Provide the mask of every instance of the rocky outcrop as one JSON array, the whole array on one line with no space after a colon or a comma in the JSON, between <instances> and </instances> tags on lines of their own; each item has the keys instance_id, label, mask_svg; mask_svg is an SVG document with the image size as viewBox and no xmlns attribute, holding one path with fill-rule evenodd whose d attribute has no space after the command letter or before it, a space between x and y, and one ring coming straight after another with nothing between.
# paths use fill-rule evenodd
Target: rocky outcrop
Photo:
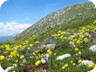
<instances>
[{"instance_id":1,"label":"rocky outcrop","mask_svg":"<svg viewBox=\"0 0 96 72\"><path fill-rule=\"evenodd\" d=\"M57 60L62 60L66 58L71 57L71 54L65 54L63 55L59 56L58 55Z\"/></svg>"},{"instance_id":2,"label":"rocky outcrop","mask_svg":"<svg viewBox=\"0 0 96 72\"><path fill-rule=\"evenodd\" d=\"M56 44L47 44L46 46L46 50L50 49L48 50L54 50L56 48Z\"/></svg>"},{"instance_id":3,"label":"rocky outcrop","mask_svg":"<svg viewBox=\"0 0 96 72\"><path fill-rule=\"evenodd\" d=\"M94 51L92 52L96 52L96 45L94 45L90 47L89 50Z\"/></svg>"}]
</instances>

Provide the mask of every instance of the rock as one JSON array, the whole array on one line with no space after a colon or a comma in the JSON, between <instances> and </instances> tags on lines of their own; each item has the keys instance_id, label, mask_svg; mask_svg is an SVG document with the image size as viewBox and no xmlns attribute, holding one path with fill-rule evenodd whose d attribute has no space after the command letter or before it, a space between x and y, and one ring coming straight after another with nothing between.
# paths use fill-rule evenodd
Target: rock
<instances>
[{"instance_id":1,"label":"rock","mask_svg":"<svg viewBox=\"0 0 96 72\"><path fill-rule=\"evenodd\" d=\"M37 61L40 57L36 55L34 56Z\"/></svg>"},{"instance_id":2,"label":"rock","mask_svg":"<svg viewBox=\"0 0 96 72\"><path fill-rule=\"evenodd\" d=\"M48 58L50 55L49 54L45 54L43 57L42 59L41 57L41 63L43 63L43 64L47 62L48 62Z\"/></svg>"},{"instance_id":3,"label":"rock","mask_svg":"<svg viewBox=\"0 0 96 72\"><path fill-rule=\"evenodd\" d=\"M87 71L90 72L96 72L96 63L95 66L91 71Z\"/></svg>"},{"instance_id":4,"label":"rock","mask_svg":"<svg viewBox=\"0 0 96 72\"><path fill-rule=\"evenodd\" d=\"M56 44L47 44L46 47L47 51L48 49L53 50L56 48Z\"/></svg>"},{"instance_id":5,"label":"rock","mask_svg":"<svg viewBox=\"0 0 96 72\"><path fill-rule=\"evenodd\" d=\"M41 71L39 70L34 71L36 72L47 72L46 69L42 69ZM31 70L31 72L32 72L32 71Z\"/></svg>"},{"instance_id":6,"label":"rock","mask_svg":"<svg viewBox=\"0 0 96 72\"><path fill-rule=\"evenodd\" d=\"M89 50L94 51L92 52L96 52L96 45L94 45L90 47Z\"/></svg>"},{"instance_id":7,"label":"rock","mask_svg":"<svg viewBox=\"0 0 96 72\"><path fill-rule=\"evenodd\" d=\"M80 65L86 65L87 66L91 63L95 64L91 61L89 60L83 60Z\"/></svg>"},{"instance_id":8,"label":"rock","mask_svg":"<svg viewBox=\"0 0 96 72\"><path fill-rule=\"evenodd\" d=\"M18 66L14 66L8 67L4 70L0 64L0 72L7 72L17 67Z\"/></svg>"},{"instance_id":9,"label":"rock","mask_svg":"<svg viewBox=\"0 0 96 72\"><path fill-rule=\"evenodd\" d=\"M87 31L85 34L85 35L90 38L91 37L91 33L90 35Z\"/></svg>"},{"instance_id":10,"label":"rock","mask_svg":"<svg viewBox=\"0 0 96 72\"><path fill-rule=\"evenodd\" d=\"M1 66L0 64L0 72L8 72L4 70Z\"/></svg>"},{"instance_id":11,"label":"rock","mask_svg":"<svg viewBox=\"0 0 96 72\"><path fill-rule=\"evenodd\" d=\"M63 54L65 55L59 56L58 55L57 60L62 60L66 58L71 57L71 55L69 54Z\"/></svg>"},{"instance_id":12,"label":"rock","mask_svg":"<svg viewBox=\"0 0 96 72\"><path fill-rule=\"evenodd\" d=\"M93 44L96 44L96 35L94 35L93 38Z\"/></svg>"},{"instance_id":13,"label":"rock","mask_svg":"<svg viewBox=\"0 0 96 72\"><path fill-rule=\"evenodd\" d=\"M69 44L73 47L75 47L76 46L74 41L70 41Z\"/></svg>"},{"instance_id":14,"label":"rock","mask_svg":"<svg viewBox=\"0 0 96 72\"><path fill-rule=\"evenodd\" d=\"M8 67L4 70L8 72L9 71L16 68L17 66L18 65L14 66Z\"/></svg>"},{"instance_id":15,"label":"rock","mask_svg":"<svg viewBox=\"0 0 96 72\"><path fill-rule=\"evenodd\" d=\"M42 64L46 63L46 60L44 58L41 58L41 63L44 63Z\"/></svg>"},{"instance_id":16,"label":"rock","mask_svg":"<svg viewBox=\"0 0 96 72\"><path fill-rule=\"evenodd\" d=\"M45 68L44 70L41 71L43 72L47 72Z\"/></svg>"}]
</instances>

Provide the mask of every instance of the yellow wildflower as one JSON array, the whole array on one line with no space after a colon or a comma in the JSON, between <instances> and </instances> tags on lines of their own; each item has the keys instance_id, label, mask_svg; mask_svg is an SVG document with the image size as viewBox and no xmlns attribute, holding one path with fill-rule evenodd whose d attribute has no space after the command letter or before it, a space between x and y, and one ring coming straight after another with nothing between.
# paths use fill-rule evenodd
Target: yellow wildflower
<instances>
[{"instance_id":1,"label":"yellow wildflower","mask_svg":"<svg viewBox=\"0 0 96 72\"><path fill-rule=\"evenodd\" d=\"M43 48L47 47L45 46L47 45L43 45Z\"/></svg>"},{"instance_id":2,"label":"yellow wildflower","mask_svg":"<svg viewBox=\"0 0 96 72\"><path fill-rule=\"evenodd\" d=\"M48 53L51 54L52 54L52 51L51 50L47 50Z\"/></svg>"},{"instance_id":3,"label":"yellow wildflower","mask_svg":"<svg viewBox=\"0 0 96 72\"><path fill-rule=\"evenodd\" d=\"M39 60L35 62L35 66L36 66L40 65L41 61L42 60Z\"/></svg>"},{"instance_id":4,"label":"yellow wildflower","mask_svg":"<svg viewBox=\"0 0 96 72\"><path fill-rule=\"evenodd\" d=\"M30 50L32 48L28 47L27 50Z\"/></svg>"},{"instance_id":5,"label":"yellow wildflower","mask_svg":"<svg viewBox=\"0 0 96 72\"><path fill-rule=\"evenodd\" d=\"M15 62L18 63L18 59L17 58Z\"/></svg>"},{"instance_id":6,"label":"yellow wildflower","mask_svg":"<svg viewBox=\"0 0 96 72\"><path fill-rule=\"evenodd\" d=\"M32 45L34 44L29 44L30 47L34 46Z\"/></svg>"},{"instance_id":7,"label":"yellow wildflower","mask_svg":"<svg viewBox=\"0 0 96 72\"><path fill-rule=\"evenodd\" d=\"M65 69L67 66L68 68L68 66L67 62L63 67L62 65L62 69Z\"/></svg>"},{"instance_id":8,"label":"yellow wildflower","mask_svg":"<svg viewBox=\"0 0 96 72\"><path fill-rule=\"evenodd\" d=\"M13 66L18 66L15 64L13 64Z\"/></svg>"},{"instance_id":9,"label":"yellow wildflower","mask_svg":"<svg viewBox=\"0 0 96 72\"><path fill-rule=\"evenodd\" d=\"M94 67L94 63L90 63L88 66L88 68L93 68Z\"/></svg>"},{"instance_id":10,"label":"yellow wildflower","mask_svg":"<svg viewBox=\"0 0 96 72\"><path fill-rule=\"evenodd\" d=\"M13 70L12 72L17 72Z\"/></svg>"},{"instance_id":11,"label":"yellow wildflower","mask_svg":"<svg viewBox=\"0 0 96 72\"><path fill-rule=\"evenodd\" d=\"M0 56L0 60L4 60L5 58L5 56L1 55Z\"/></svg>"},{"instance_id":12,"label":"yellow wildflower","mask_svg":"<svg viewBox=\"0 0 96 72\"><path fill-rule=\"evenodd\" d=\"M73 63L73 61L70 62Z\"/></svg>"},{"instance_id":13,"label":"yellow wildflower","mask_svg":"<svg viewBox=\"0 0 96 72\"><path fill-rule=\"evenodd\" d=\"M78 51L78 54L81 55L81 51Z\"/></svg>"},{"instance_id":14,"label":"yellow wildflower","mask_svg":"<svg viewBox=\"0 0 96 72\"><path fill-rule=\"evenodd\" d=\"M80 43L80 40L77 40L76 43L78 45L80 45L81 41Z\"/></svg>"},{"instance_id":15,"label":"yellow wildflower","mask_svg":"<svg viewBox=\"0 0 96 72\"><path fill-rule=\"evenodd\" d=\"M77 56L78 56L78 53L74 54Z\"/></svg>"},{"instance_id":16,"label":"yellow wildflower","mask_svg":"<svg viewBox=\"0 0 96 72\"><path fill-rule=\"evenodd\" d=\"M88 38L84 38L84 41L87 42L89 41Z\"/></svg>"},{"instance_id":17,"label":"yellow wildflower","mask_svg":"<svg viewBox=\"0 0 96 72\"><path fill-rule=\"evenodd\" d=\"M62 69L65 69L67 67L63 66Z\"/></svg>"},{"instance_id":18,"label":"yellow wildflower","mask_svg":"<svg viewBox=\"0 0 96 72\"><path fill-rule=\"evenodd\" d=\"M33 51L33 55L36 55L35 51L34 53Z\"/></svg>"},{"instance_id":19,"label":"yellow wildflower","mask_svg":"<svg viewBox=\"0 0 96 72\"><path fill-rule=\"evenodd\" d=\"M58 37L61 35L59 34L55 35Z\"/></svg>"},{"instance_id":20,"label":"yellow wildflower","mask_svg":"<svg viewBox=\"0 0 96 72\"><path fill-rule=\"evenodd\" d=\"M34 58L34 56L30 56L30 58Z\"/></svg>"},{"instance_id":21,"label":"yellow wildflower","mask_svg":"<svg viewBox=\"0 0 96 72\"><path fill-rule=\"evenodd\" d=\"M82 61L82 59L78 60L78 63L81 63Z\"/></svg>"},{"instance_id":22,"label":"yellow wildflower","mask_svg":"<svg viewBox=\"0 0 96 72\"><path fill-rule=\"evenodd\" d=\"M75 50L76 51L80 50L76 47Z\"/></svg>"},{"instance_id":23,"label":"yellow wildflower","mask_svg":"<svg viewBox=\"0 0 96 72\"><path fill-rule=\"evenodd\" d=\"M53 54L56 55L56 53Z\"/></svg>"},{"instance_id":24,"label":"yellow wildflower","mask_svg":"<svg viewBox=\"0 0 96 72\"><path fill-rule=\"evenodd\" d=\"M39 42L40 41L36 41L35 44L38 44Z\"/></svg>"},{"instance_id":25,"label":"yellow wildflower","mask_svg":"<svg viewBox=\"0 0 96 72\"><path fill-rule=\"evenodd\" d=\"M22 55L21 54L20 59L23 59L24 57L24 55Z\"/></svg>"},{"instance_id":26,"label":"yellow wildflower","mask_svg":"<svg viewBox=\"0 0 96 72\"><path fill-rule=\"evenodd\" d=\"M73 63L74 67L76 64L77 63Z\"/></svg>"}]
</instances>

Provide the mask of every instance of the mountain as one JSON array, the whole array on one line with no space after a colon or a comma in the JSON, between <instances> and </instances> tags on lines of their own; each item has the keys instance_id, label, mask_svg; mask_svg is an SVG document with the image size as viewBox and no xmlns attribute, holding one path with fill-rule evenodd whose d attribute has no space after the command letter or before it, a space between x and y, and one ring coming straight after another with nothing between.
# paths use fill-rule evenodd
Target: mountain
<instances>
[{"instance_id":1,"label":"mountain","mask_svg":"<svg viewBox=\"0 0 96 72\"><path fill-rule=\"evenodd\" d=\"M0 42L3 42L11 39L13 37L11 36L0 36Z\"/></svg>"},{"instance_id":2,"label":"mountain","mask_svg":"<svg viewBox=\"0 0 96 72\"><path fill-rule=\"evenodd\" d=\"M7 42L3 43L0 44L0 54L1 54L0 58L1 67L4 69L8 68L11 66L17 67L14 69L10 71L19 72L96 72L96 9L92 3L88 2L89 3L82 3L73 5L57 11L43 18L21 33L14 37L12 41Z\"/></svg>"},{"instance_id":3,"label":"mountain","mask_svg":"<svg viewBox=\"0 0 96 72\"><path fill-rule=\"evenodd\" d=\"M53 13L43 18L37 22L35 23L27 29L21 33L16 36L15 39L15 40L19 41L24 40L35 34L38 35L38 34L42 34L48 32L50 32L51 35L52 31L56 31L60 29L63 30L67 29L68 28L72 28L77 27L83 25L89 24L93 22L94 20L95 18L96 20L96 8L94 8L94 5L90 2L86 2L88 3L83 3L77 4L64 8Z\"/></svg>"}]
</instances>

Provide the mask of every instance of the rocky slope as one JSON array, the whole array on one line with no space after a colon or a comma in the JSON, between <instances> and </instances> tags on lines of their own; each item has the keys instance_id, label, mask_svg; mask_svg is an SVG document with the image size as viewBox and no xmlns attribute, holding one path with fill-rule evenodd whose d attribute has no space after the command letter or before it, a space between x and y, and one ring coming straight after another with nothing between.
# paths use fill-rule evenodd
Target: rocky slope
<instances>
[{"instance_id":1,"label":"rocky slope","mask_svg":"<svg viewBox=\"0 0 96 72\"><path fill-rule=\"evenodd\" d=\"M83 25L92 23L94 20L95 18L96 20L96 9L95 9L93 4L90 2L86 3L82 3L73 5L57 11L43 18L39 21L35 23L30 27L21 33L16 36L15 39L15 40L19 41L24 40L35 34L42 34L48 32L55 31L60 30L58 29L64 30L68 28L72 28Z\"/></svg>"}]
</instances>

